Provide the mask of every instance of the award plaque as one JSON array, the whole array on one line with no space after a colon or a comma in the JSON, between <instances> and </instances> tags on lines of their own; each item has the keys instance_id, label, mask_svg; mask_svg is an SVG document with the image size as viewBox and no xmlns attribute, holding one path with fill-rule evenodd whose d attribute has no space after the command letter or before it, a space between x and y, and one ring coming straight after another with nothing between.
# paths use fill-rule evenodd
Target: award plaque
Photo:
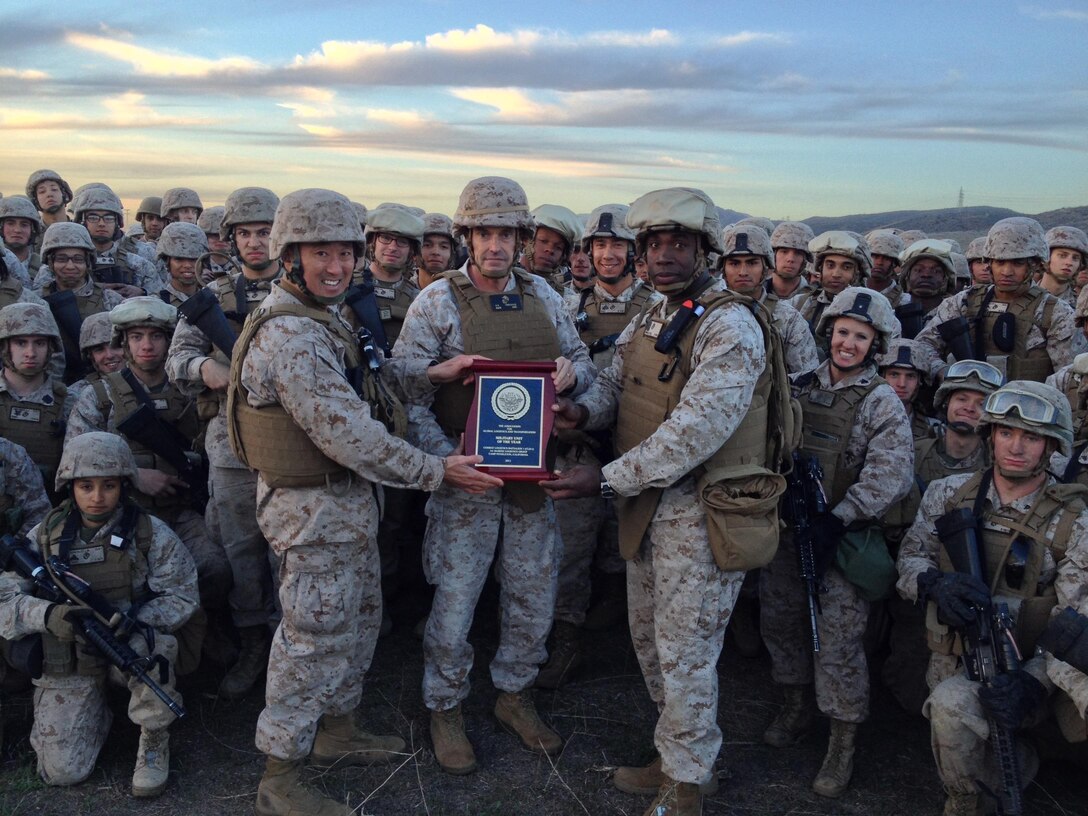
<instances>
[{"instance_id":1,"label":"award plaque","mask_svg":"<svg viewBox=\"0 0 1088 816\"><path fill-rule=\"evenodd\" d=\"M551 407L556 399L551 373L556 370L555 362L517 362L478 360L471 365L475 375L475 393L465 430L465 452L469 455L481 455L485 459L476 468L507 481L538 481L550 478L555 456L552 432L554 417Z\"/></svg>"}]
</instances>

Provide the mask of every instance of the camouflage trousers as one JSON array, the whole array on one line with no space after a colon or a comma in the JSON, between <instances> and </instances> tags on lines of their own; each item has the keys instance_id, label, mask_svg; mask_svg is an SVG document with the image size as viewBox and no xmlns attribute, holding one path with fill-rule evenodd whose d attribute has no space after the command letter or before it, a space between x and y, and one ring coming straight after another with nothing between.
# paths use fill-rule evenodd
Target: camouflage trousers
<instances>
[{"instance_id":1,"label":"camouflage trousers","mask_svg":"<svg viewBox=\"0 0 1088 816\"><path fill-rule=\"evenodd\" d=\"M375 650L381 613L380 581L376 540L378 513L371 485L353 476L326 487L271 490L258 478L257 517L264 535L280 560L278 593L283 614L272 640L266 683L265 707L258 719L255 746L264 753L281 760L300 760L310 753L319 721L324 714L336 716L352 713L361 700L363 681Z\"/></svg>"},{"instance_id":2,"label":"camouflage trousers","mask_svg":"<svg viewBox=\"0 0 1088 816\"><path fill-rule=\"evenodd\" d=\"M615 512L602 496L558 500L555 505L561 543L561 549L555 613L555 619L579 626L584 622L590 599L591 590L590 573L595 553L602 544L601 540L606 514ZM568 453L557 458L556 469L562 471L579 464L599 465L597 458L587 446L575 445Z\"/></svg>"},{"instance_id":3,"label":"camouflage trousers","mask_svg":"<svg viewBox=\"0 0 1088 816\"><path fill-rule=\"evenodd\" d=\"M500 587L501 616L499 646L489 667L494 685L502 691L515 692L530 687L547 656L545 643L551 627L555 603L559 548L554 507L549 499L539 511L525 513L504 492L492 491L479 498L441 488L433 493L427 505L428 524L424 542L424 573L436 590L424 637L423 700L430 710L448 710L469 696L469 676L473 663L473 649L467 639L479 597L493 562Z\"/></svg>"},{"instance_id":4,"label":"camouflage trousers","mask_svg":"<svg viewBox=\"0 0 1088 816\"><path fill-rule=\"evenodd\" d=\"M176 717L141 681L123 677L117 669L111 667L97 676L75 674L61 677L45 675L34 681L34 719L30 740L37 757L37 771L46 784L62 786L78 784L89 777L109 734L113 716L106 699L105 686L107 681L129 688L128 716L133 723L150 730L160 730L170 725ZM173 666L177 656L177 642L172 635L156 632L154 652L170 660L171 669L167 683L159 685L181 705L182 698L175 688ZM148 655L146 641L140 635L130 639L130 646L140 655ZM151 677L158 683L159 676L156 670Z\"/></svg>"},{"instance_id":5,"label":"camouflage trousers","mask_svg":"<svg viewBox=\"0 0 1088 816\"><path fill-rule=\"evenodd\" d=\"M233 578L228 598L233 623L240 628L267 624L274 613L273 574L269 547L257 523L256 510L257 475L247 469L220 467L212 464L209 479L210 497L205 516L208 532L213 539L221 542Z\"/></svg>"},{"instance_id":6,"label":"camouflage trousers","mask_svg":"<svg viewBox=\"0 0 1088 816\"><path fill-rule=\"evenodd\" d=\"M704 514L652 522L642 542L638 557L628 562L627 583L629 620L632 639L649 694L660 712L653 739L662 759L662 769L672 780L702 784L710 779L723 737L717 721L718 697L717 665L730 615L744 579L744 572L724 572L716 565L710 550Z\"/></svg>"},{"instance_id":7,"label":"camouflage trousers","mask_svg":"<svg viewBox=\"0 0 1088 816\"><path fill-rule=\"evenodd\" d=\"M784 529L775 558L761 570L760 586L761 632L772 660L772 677L776 683L787 685L804 685L814 681L817 705L821 712L835 719L855 723L863 722L868 717L870 682L863 641L869 613L869 605L835 567L828 568L823 580L827 592L820 596L822 613L817 616L821 652L813 653L812 638L805 585L800 576L798 558L792 534Z\"/></svg>"},{"instance_id":8,"label":"camouflage trousers","mask_svg":"<svg viewBox=\"0 0 1088 816\"><path fill-rule=\"evenodd\" d=\"M231 567L220 539L213 538L209 533L204 516L187 507L160 514L153 509L149 511L164 520L182 541L196 564L201 607L207 610L221 608L226 604L232 582Z\"/></svg>"},{"instance_id":9,"label":"camouflage trousers","mask_svg":"<svg viewBox=\"0 0 1088 816\"><path fill-rule=\"evenodd\" d=\"M976 781L980 781L992 790L1002 790L1001 775L991 746L989 721L978 697L979 683L970 680L962 673L943 680L933 691L923 706L923 713L931 722L931 745L938 773L947 790L963 793L977 792ZM1034 751L1026 742L1017 740L1023 788L1030 783L1035 766Z\"/></svg>"},{"instance_id":10,"label":"camouflage trousers","mask_svg":"<svg viewBox=\"0 0 1088 816\"><path fill-rule=\"evenodd\" d=\"M426 504L426 493L422 491L385 487L381 519L378 532L377 543L380 559L383 594L387 598L396 592L399 580L401 548L418 546L416 520Z\"/></svg>"}]
</instances>

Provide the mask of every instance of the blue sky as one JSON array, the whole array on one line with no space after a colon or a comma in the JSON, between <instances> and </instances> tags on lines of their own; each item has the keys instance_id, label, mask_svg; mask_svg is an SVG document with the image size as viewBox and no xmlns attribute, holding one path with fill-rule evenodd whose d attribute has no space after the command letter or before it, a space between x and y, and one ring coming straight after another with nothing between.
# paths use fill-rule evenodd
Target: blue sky
<instances>
[{"instance_id":1,"label":"blue sky","mask_svg":"<svg viewBox=\"0 0 1088 816\"><path fill-rule=\"evenodd\" d=\"M207 204L219 203L235 187L259 184L283 193L305 186L330 186L369 206L391 199L451 214L464 182L482 174L509 175L524 184L532 203L563 203L580 212L664 186L700 186L723 207L776 218L954 206L961 186L968 204L988 204L1032 212L1088 203L1088 6L1082 0L1051 3L972 2L857 3L741 2L726 3L556 2L549 4L425 2L310 2L208 3L144 5L107 1L36 7L0 0L0 192L20 192L34 168L55 168L74 184L104 180L130 204L176 185L194 186Z\"/></svg>"}]
</instances>

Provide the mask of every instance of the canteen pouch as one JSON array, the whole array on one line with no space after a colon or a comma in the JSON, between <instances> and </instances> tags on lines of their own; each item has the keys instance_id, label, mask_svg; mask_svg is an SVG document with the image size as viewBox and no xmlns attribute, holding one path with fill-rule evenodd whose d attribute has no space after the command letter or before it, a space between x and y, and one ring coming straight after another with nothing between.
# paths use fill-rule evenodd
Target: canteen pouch
<instances>
[{"instance_id":1,"label":"canteen pouch","mask_svg":"<svg viewBox=\"0 0 1088 816\"><path fill-rule=\"evenodd\" d=\"M755 464L720 468L705 472L696 480L700 501L706 513L709 543L716 563L724 571L744 571L765 566L772 560L777 550L780 532L778 510L779 500L786 490L786 479L781 475Z\"/></svg>"},{"instance_id":2,"label":"canteen pouch","mask_svg":"<svg viewBox=\"0 0 1088 816\"><path fill-rule=\"evenodd\" d=\"M897 571L889 553L883 533L878 526L870 526L860 530L849 531L844 535L835 554L835 564L843 574L865 600L872 602L888 597L897 579Z\"/></svg>"}]
</instances>

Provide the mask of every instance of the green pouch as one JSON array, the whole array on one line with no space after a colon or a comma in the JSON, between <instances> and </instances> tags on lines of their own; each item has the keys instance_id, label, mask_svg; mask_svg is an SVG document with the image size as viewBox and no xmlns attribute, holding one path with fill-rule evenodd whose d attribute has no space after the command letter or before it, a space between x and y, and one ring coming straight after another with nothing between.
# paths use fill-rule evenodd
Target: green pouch
<instances>
[{"instance_id":1,"label":"green pouch","mask_svg":"<svg viewBox=\"0 0 1088 816\"><path fill-rule=\"evenodd\" d=\"M880 527L871 526L860 530L848 531L842 538L835 554L835 564L847 580L854 585L865 600L872 602L888 597L897 579L897 571Z\"/></svg>"}]
</instances>

